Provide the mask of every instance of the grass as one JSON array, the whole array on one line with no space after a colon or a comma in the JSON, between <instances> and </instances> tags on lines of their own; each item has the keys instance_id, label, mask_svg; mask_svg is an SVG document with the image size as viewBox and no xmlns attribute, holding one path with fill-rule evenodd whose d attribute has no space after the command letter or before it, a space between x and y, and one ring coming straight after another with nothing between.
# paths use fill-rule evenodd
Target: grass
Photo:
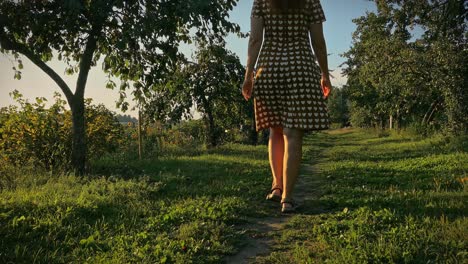
<instances>
[{"instance_id":1,"label":"grass","mask_svg":"<svg viewBox=\"0 0 468 264\"><path fill-rule=\"evenodd\" d=\"M320 172L316 175L307 175L303 177L319 177L321 181L322 194L316 203L326 208L324 213L311 213L313 208L305 208L302 213L293 217L281 232L272 233L277 243L270 255L257 258L255 263L464 263L468 260L467 245L468 238L467 201L467 185L468 157L466 145L454 145L443 137L424 139L394 134L383 137L368 131L342 130L307 138L308 144L315 147L315 152L321 152L321 158L309 162L315 162Z\"/></svg>"},{"instance_id":2,"label":"grass","mask_svg":"<svg viewBox=\"0 0 468 264\"><path fill-rule=\"evenodd\" d=\"M93 162L93 175L82 178L67 175L53 177L32 172L19 176L14 185L3 189L0 194L0 263L12 262L61 263L65 262L116 263L219 263L225 255L232 254L243 244L241 231L234 227L246 222L248 217L268 215L269 211L256 201L263 200L263 196L269 185L267 157L264 146L256 147L237 145L227 145L200 155L168 156L129 163L119 158L109 157Z\"/></svg>"},{"instance_id":3,"label":"grass","mask_svg":"<svg viewBox=\"0 0 468 264\"><path fill-rule=\"evenodd\" d=\"M234 254L245 245L245 232L240 228L254 218L278 215L278 207L273 208L262 202L270 184L266 146L255 147L231 144L216 149L189 151L183 155L168 154L140 161L126 159L126 155L107 156L93 162L91 176L77 177L71 175L53 176L31 170L3 171L0 175L0 263L55 263L72 262L83 263L220 263L226 255ZM305 205L300 214L291 218L282 231L269 233L278 242L269 255L256 258L256 263L423 263L462 262L467 260L466 242L468 237L466 172L468 156L464 142L453 142L441 137L426 139L397 135L384 135L367 131L339 130L326 134L320 133L306 137L304 161L315 164L320 170L316 174L302 176L320 179L321 195Z\"/></svg>"}]
</instances>

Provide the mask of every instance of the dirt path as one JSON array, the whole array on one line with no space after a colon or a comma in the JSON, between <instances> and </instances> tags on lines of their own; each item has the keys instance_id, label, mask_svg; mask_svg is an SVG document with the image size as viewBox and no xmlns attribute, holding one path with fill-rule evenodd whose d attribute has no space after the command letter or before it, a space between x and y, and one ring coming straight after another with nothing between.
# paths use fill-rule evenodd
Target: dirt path
<instances>
[{"instance_id":1,"label":"dirt path","mask_svg":"<svg viewBox=\"0 0 468 264\"><path fill-rule=\"evenodd\" d=\"M224 261L228 264L241 264L253 262L257 256L262 256L269 255L272 247L276 244L274 238L271 234L280 232L284 229L284 225L288 222L291 217L279 214L278 215L266 218L251 219L251 224L242 226L242 229L248 236L245 246L236 255L227 257ZM294 198L300 204L299 214L316 214L324 211L317 204L317 200L320 194L322 179L316 176L318 171L317 166L310 164L324 161L319 152L314 155L304 158ZM278 203L277 207L280 211L280 206Z\"/></svg>"}]
</instances>

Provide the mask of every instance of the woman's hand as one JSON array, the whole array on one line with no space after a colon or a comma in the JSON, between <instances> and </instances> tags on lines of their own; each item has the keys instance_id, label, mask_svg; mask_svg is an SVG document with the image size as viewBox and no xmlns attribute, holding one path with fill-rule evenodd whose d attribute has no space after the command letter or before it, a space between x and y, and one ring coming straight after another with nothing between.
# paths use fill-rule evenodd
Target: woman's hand
<instances>
[{"instance_id":1,"label":"woman's hand","mask_svg":"<svg viewBox=\"0 0 468 264\"><path fill-rule=\"evenodd\" d=\"M251 98L253 90L253 73L251 74L247 74L244 80L243 86L242 89L242 94L246 101L247 99L247 101Z\"/></svg>"},{"instance_id":2,"label":"woman's hand","mask_svg":"<svg viewBox=\"0 0 468 264\"><path fill-rule=\"evenodd\" d=\"M332 89L331 80L330 82L330 77L326 75L322 75L321 83L321 87L323 92L324 98L327 99Z\"/></svg>"}]
</instances>

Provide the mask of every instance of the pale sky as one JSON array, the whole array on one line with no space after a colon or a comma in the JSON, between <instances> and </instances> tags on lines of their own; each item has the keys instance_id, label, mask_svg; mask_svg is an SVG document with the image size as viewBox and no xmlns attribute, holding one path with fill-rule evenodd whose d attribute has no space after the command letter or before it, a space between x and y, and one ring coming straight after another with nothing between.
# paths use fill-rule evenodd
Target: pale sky
<instances>
[{"instance_id":1,"label":"pale sky","mask_svg":"<svg viewBox=\"0 0 468 264\"><path fill-rule=\"evenodd\" d=\"M332 81L334 86L340 86L346 83L346 78L341 76L341 70L337 67L345 61L340 55L347 51L352 45L352 34L356 27L352 22L352 19L362 16L368 11L375 11L375 4L367 0L321 0L327 20L324 24L325 36L330 55L329 60L329 68L337 71L331 73L337 78ZM43 72L26 58L22 58L24 66L21 80L14 80L14 76L12 58L0 53L0 107L7 106L14 102L8 94L16 89L27 98L44 97L51 101L55 91L61 92L57 85ZM111 110L121 113L116 107L115 103L119 96L117 90L110 90L105 88L106 78L99 64L90 71L86 89L85 97L93 99L95 103L102 103ZM253 0L240 0L237 6L231 13L231 21L238 23L244 33L249 31L250 22L249 18ZM245 66L247 51L247 39L241 39L233 35L228 38L228 48L238 55ZM77 75L69 76L64 75L65 64L55 59L48 63L74 90ZM190 58L192 51L192 47L183 45L182 51ZM128 110L126 114L136 115L134 111ZM127 100L131 103L131 97Z\"/></svg>"}]
</instances>

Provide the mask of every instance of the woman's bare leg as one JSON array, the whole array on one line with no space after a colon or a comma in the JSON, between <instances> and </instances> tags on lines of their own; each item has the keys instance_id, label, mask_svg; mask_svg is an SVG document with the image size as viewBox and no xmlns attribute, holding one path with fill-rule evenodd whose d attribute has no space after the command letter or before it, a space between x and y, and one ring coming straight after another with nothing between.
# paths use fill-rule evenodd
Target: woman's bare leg
<instances>
[{"instance_id":1,"label":"woman's bare leg","mask_svg":"<svg viewBox=\"0 0 468 264\"><path fill-rule=\"evenodd\" d=\"M292 198L292 194L298 177L302 156L302 141L304 132L300 129L284 128L283 130L284 136L285 150L283 168L283 179L284 187L282 197L283 199L287 200ZM283 204L283 208L284 207L292 206L289 204Z\"/></svg>"},{"instance_id":2,"label":"woman's bare leg","mask_svg":"<svg viewBox=\"0 0 468 264\"><path fill-rule=\"evenodd\" d=\"M277 188L283 189L283 170L284 148L284 142L283 131L281 127L277 127L273 128L270 128L269 145L268 143L270 165L272 173L273 178L272 185L272 189ZM281 195L280 190L276 190L272 192L276 195Z\"/></svg>"}]
</instances>

